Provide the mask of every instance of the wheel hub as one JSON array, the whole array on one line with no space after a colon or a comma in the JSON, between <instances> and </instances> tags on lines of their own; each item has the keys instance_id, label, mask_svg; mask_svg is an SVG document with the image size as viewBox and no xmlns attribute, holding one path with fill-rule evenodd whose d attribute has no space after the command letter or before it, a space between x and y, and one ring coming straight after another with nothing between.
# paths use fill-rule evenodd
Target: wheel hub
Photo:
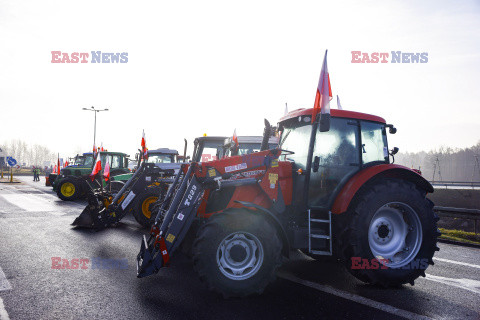
<instances>
[{"instance_id":1,"label":"wheel hub","mask_svg":"<svg viewBox=\"0 0 480 320\"><path fill-rule=\"evenodd\" d=\"M411 262L415 257L421 247L422 239L422 231L420 219L417 214L411 207L404 203L397 202L393 202L385 205L378 209L371 220L368 232L368 239L370 248L373 255L382 263L391 268L399 268Z\"/></svg>"},{"instance_id":2,"label":"wheel hub","mask_svg":"<svg viewBox=\"0 0 480 320\"><path fill-rule=\"evenodd\" d=\"M263 246L258 238L250 233L242 232L234 232L223 239L220 244L217 250L217 264L221 273L231 280L244 280L249 278L256 274L262 265L264 256Z\"/></svg>"}]
</instances>

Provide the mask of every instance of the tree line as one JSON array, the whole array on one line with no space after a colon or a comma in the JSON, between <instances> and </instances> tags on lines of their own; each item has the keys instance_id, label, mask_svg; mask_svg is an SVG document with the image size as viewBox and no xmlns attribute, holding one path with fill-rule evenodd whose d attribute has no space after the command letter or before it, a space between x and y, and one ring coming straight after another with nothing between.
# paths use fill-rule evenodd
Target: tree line
<instances>
[{"instance_id":1,"label":"tree line","mask_svg":"<svg viewBox=\"0 0 480 320\"><path fill-rule=\"evenodd\" d=\"M52 163L57 160L57 155L46 147L42 145L37 144L31 145L22 140L11 140L0 145L0 149L2 149L5 156L11 156L16 159L19 165L23 165L24 163L28 166L37 166L44 167L45 162Z\"/></svg>"},{"instance_id":2,"label":"tree line","mask_svg":"<svg viewBox=\"0 0 480 320\"><path fill-rule=\"evenodd\" d=\"M480 182L480 170L479 166L480 158L480 140L475 146L464 148L459 148L441 147L437 150L414 152L399 152L395 157L395 162L408 167L421 170L423 175L427 180L436 181Z\"/></svg>"}]
</instances>

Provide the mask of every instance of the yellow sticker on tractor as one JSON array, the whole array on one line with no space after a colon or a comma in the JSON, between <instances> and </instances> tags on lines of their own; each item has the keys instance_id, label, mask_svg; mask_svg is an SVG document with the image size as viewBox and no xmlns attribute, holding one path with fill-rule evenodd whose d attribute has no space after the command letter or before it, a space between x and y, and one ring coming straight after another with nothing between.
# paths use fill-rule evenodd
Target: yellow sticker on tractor
<instances>
[{"instance_id":1,"label":"yellow sticker on tractor","mask_svg":"<svg viewBox=\"0 0 480 320\"><path fill-rule=\"evenodd\" d=\"M270 188L275 188L275 184L277 183L278 179L278 174L273 173L269 173L269 176Z\"/></svg>"},{"instance_id":2,"label":"yellow sticker on tractor","mask_svg":"<svg viewBox=\"0 0 480 320\"><path fill-rule=\"evenodd\" d=\"M214 168L208 170L209 177L214 177L216 174L216 172Z\"/></svg>"},{"instance_id":3,"label":"yellow sticker on tractor","mask_svg":"<svg viewBox=\"0 0 480 320\"><path fill-rule=\"evenodd\" d=\"M271 161L271 167L278 167L278 159L275 159Z\"/></svg>"},{"instance_id":4,"label":"yellow sticker on tractor","mask_svg":"<svg viewBox=\"0 0 480 320\"><path fill-rule=\"evenodd\" d=\"M166 238L166 242L167 241L171 243L173 243L173 242L175 238L176 237L172 234L168 234Z\"/></svg>"}]
</instances>

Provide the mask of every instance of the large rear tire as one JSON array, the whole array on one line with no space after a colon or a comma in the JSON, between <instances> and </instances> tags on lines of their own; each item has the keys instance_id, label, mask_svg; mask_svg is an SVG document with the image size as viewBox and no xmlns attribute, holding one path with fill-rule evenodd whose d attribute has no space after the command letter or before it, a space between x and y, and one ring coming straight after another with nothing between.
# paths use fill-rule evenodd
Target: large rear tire
<instances>
[{"instance_id":1,"label":"large rear tire","mask_svg":"<svg viewBox=\"0 0 480 320\"><path fill-rule=\"evenodd\" d=\"M349 272L357 278L364 282L384 286L397 286L407 283L413 284L420 275L425 276L425 270L429 264L433 265L432 259L434 252L439 250L436 245L439 234L437 227L438 216L433 212L433 203L425 198L425 192L408 181L396 179L387 179L365 187L357 199L346 220L348 224L340 236L341 242L341 254Z\"/></svg>"},{"instance_id":2,"label":"large rear tire","mask_svg":"<svg viewBox=\"0 0 480 320\"><path fill-rule=\"evenodd\" d=\"M210 290L218 292L226 298L231 297L241 297L249 295L262 293L267 285L276 279L275 271L281 265L281 256L282 244L274 227L261 216L241 210L230 210L216 215L200 228L193 246L194 268L202 281L206 283Z\"/></svg>"},{"instance_id":3,"label":"large rear tire","mask_svg":"<svg viewBox=\"0 0 480 320\"><path fill-rule=\"evenodd\" d=\"M69 178L66 178L59 182L57 188L57 194L59 198L65 201L72 201L78 199L82 195L82 191L79 183L73 179Z\"/></svg>"}]
</instances>

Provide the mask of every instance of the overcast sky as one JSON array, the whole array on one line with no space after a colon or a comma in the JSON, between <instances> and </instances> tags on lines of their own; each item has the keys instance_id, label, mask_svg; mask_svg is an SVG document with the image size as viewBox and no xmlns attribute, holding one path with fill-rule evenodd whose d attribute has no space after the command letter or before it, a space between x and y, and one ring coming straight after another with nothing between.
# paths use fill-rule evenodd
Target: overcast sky
<instances>
[{"instance_id":1,"label":"overcast sky","mask_svg":"<svg viewBox=\"0 0 480 320\"><path fill-rule=\"evenodd\" d=\"M477 1L238 1L8 1L0 0L0 142L16 139L45 145L62 156L72 156L75 151L91 149L93 142L93 113L80 110L84 107L110 108L109 112L99 113L96 140L112 151L123 151L133 154L140 144L142 129L146 132L148 148L168 147L182 149L184 137L191 139L204 133L210 135L231 135L235 127L238 135L262 135L264 117L275 123L282 116L287 102L290 109L312 107L324 52L329 49L328 63L333 95L339 95L344 109L380 115L398 128L398 133L389 140L403 151L429 150L440 146L463 147L474 145L480 138L480 5ZM74 52L128 52L128 64L51 64L51 51ZM428 64L353 64L351 51L374 52L428 52Z\"/></svg>"}]
</instances>

